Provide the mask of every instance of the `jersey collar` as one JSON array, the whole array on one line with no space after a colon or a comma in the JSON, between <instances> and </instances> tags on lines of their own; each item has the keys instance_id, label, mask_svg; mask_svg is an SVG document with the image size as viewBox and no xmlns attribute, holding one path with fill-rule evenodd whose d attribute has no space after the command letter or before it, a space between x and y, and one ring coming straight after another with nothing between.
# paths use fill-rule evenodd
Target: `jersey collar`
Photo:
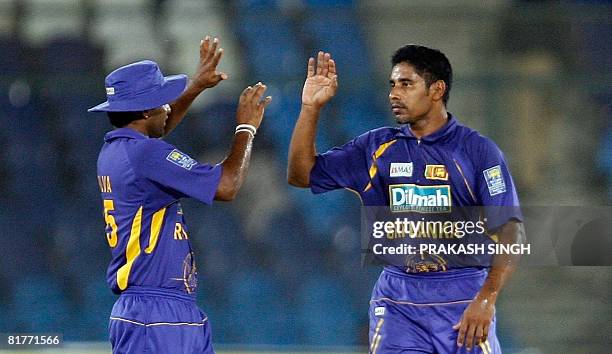
<instances>
[{"instance_id":1,"label":"jersey collar","mask_svg":"<svg viewBox=\"0 0 612 354\"><path fill-rule=\"evenodd\" d=\"M455 129L458 124L456 118L448 111L448 122L444 126L433 133L428 135L421 138L422 141L430 142L434 142L452 133ZM410 128L409 124L405 124L401 127L395 137L403 137L407 138L416 139L416 138Z\"/></svg>"},{"instance_id":2,"label":"jersey collar","mask_svg":"<svg viewBox=\"0 0 612 354\"><path fill-rule=\"evenodd\" d=\"M119 128L114 130L107 133L104 138L105 142L108 142L115 139L120 138L143 139L148 139L148 137L137 131L133 129L129 128Z\"/></svg>"}]
</instances>

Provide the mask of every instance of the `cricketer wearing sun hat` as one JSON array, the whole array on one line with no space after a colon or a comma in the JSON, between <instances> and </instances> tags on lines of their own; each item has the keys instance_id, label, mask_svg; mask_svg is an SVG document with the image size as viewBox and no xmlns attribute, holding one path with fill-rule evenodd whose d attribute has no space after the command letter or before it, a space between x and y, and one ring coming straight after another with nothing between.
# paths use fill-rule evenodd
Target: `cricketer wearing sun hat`
<instances>
[{"instance_id":1,"label":"cricketer wearing sun hat","mask_svg":"<svg viewBox=\"0 0 612 354\"><path fill-rule=\"evenodd\" d=\"M188 107L199 93L223 80L227 75L215 71L221 54L209 55L202 42L198 70L190 82L186 75L163 76L156 62L146 60L123 66L110 73L105 80L107 101L88 110L92 112L107 112L115 129L106 134L97 165L98 182L103 202L103 212L106 225L106 236L112 256L107 272L107 283L114 293L121 295L113 307L109 322L110 339L114 353L213 353L210 325L207 316L196 306L197 270L180 199L193 198L209 205L214 200L232 200L245 179L254 135L262 119L264 109L271 99L260 100L266 86L260 83L246 89L240 97L237 116L238 126L229 155L222 163L214 165L199 162L170 144L158 138L163 136L181 120ZM216 52L216 42L212 51Z\"/></svg>"},{"instance_id":2,"label":"cricketer wearing sun hat","mask_svg":"<svg viewBox=\"0 0 612 354\"><path fill-rule=\"evenodd\" d=\"M105 80L105 84L107 97L107 101L89 109L88 112L112 112L135 111L143 111L159 107L177 99L187 86L188 79L187 75L181 74L168 76L164 77L157 63L149 60L143 60L119 68L110 73Z\"/></svg>"}]
</instances>

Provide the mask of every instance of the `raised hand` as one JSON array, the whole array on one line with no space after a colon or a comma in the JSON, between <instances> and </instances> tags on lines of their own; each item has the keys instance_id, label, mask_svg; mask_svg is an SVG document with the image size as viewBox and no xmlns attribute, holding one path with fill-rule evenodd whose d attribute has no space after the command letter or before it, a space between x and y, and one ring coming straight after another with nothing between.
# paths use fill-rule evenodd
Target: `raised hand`
<instances>
[{"instance_id":1,"label":"raised hand","mask_svg":"<svg viewBox=\"0 0 612 354\"><path fill-rule=\"evenodd\" d=\"M316 63L314 58L309 58L307 78L304 85L302 96L302 104L316 108L320 108L334 96L337 90L338 85L336 69L335 63L330 54L320 51L317 56Z\"/></svg>"},{"instance_id":2,"label":"raised hand","mask_svg":"<svg viewBox=\"0 0 612 354\"><path fill-rule=\"evenodd\" d=\"M263 83L259 82L252 87L248 86L242 93L239 100L237 115L237 124L249 124L258 128L262 121L265 108L271 101L273 97L268 96L263 99L261 99L267 87Z\"/></svg>"},{"instance_id":3,"label":"raised hand","mask_svg":"<svg viewBox=\"0 0 612 354\"><path fill-rule=\"evenodd\" d=\"M218 48L219 42L218 38L212 39L208 36L200 42L200 56L196 72L193 77L193 82L200 90L216 86L219 82L228 78L227 74L221 72L217 72L217 67L223 54L223 48Z\"/></svg>"}]
</instances>

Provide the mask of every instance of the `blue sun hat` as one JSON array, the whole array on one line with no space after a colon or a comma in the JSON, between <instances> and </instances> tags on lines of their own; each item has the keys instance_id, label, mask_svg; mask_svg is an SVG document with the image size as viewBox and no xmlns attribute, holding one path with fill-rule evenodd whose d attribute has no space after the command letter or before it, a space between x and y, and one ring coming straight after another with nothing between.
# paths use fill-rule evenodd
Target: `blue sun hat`
<instances>
[{"instance_id":1,"label":"blue sun hat","mask_svg":"<svg viewBox=\"0 0 612 354\"><path fill-rule=\"evenodd\" d=\"M157 63L149 60L144 60L121 67L115 70L108 75L105 80L105 84L107 96L107 101L88 109L88 112L110 112L133 111L142 111L156 108L174 101L181 95L187 86L188 78L186 75L173 75L164 77Z\"/></svg>"}]
</instances>

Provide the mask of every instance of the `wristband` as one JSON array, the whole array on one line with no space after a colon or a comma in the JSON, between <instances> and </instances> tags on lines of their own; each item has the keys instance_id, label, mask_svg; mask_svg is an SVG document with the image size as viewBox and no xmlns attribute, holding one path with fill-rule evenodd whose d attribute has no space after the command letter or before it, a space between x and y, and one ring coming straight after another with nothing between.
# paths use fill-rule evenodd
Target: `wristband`
<instances>
[{"instance_id":1,"label":"wristband","mask_svg":"<svg viewBox=\"0 0 612 354\"><path fill-rule=\"evenodd\" d=\"M250 129L242 128L241 129L237 129L235 132L235 135L241 132L246 132L250 134L252 138L254 138L254 134L253 133Z\"/></svg>"},{"instance_id":2,"label":"wristband","mask_svg":"<svg viewBox=\"0 0 612 354\"><path fill-rule=\"evenodd\" d=\"M254 126L250 124L239 124L236 128L235 132L237 133L240 130L245 130L245 129L251 132L253 136L255 136L257 131L257 128Z\"/></svg>"}]
</instances>

